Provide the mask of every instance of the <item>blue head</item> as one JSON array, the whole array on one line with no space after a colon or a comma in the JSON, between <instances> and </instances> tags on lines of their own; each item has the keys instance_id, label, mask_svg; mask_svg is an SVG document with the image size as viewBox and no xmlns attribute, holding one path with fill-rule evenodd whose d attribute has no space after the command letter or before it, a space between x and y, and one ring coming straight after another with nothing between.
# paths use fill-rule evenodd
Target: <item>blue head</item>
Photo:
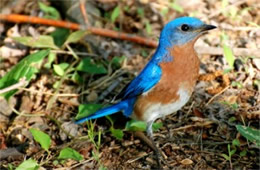
<instances>
[{"instance_id":1,"label":"blue head","mask_svg":"<svg viewBox=\"0 0 260 170\"><path fill-rule=\"evenodd\" d=\"M161 33L160 38L160 42L158 43L161 43L165 45L182 45L196 38L205 32L212 29L216 28L215 26L211 25L207 25L200 20L196 18L190 17L182 17L175 19L166 24Z\"/></svg>"},{"instance_id":2,"label":"blue head","mask_svg":"<svg viewBox=\"0 0 260 170\"><path fill-rule=\"evenodd\" d=\"M191 41L197 38L205 32L212 29L216 28L216 27L212 25L208 25L204 23L200 20L196 18L190 17L181 17L173 20L166 24L161 32L160 38L159 41L159 46L154 56L155 61L161 61L166 59L160 57L165 56L168 50L166 50L173 46L177 45L182 45Z\"/></svg>"}]
</instances>

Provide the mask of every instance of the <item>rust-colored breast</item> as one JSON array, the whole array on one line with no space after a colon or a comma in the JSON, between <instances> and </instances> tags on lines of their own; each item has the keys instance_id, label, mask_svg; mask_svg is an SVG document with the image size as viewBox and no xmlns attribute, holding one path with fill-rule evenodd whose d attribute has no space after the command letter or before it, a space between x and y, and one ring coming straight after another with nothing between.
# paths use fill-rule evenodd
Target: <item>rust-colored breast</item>
<instances>
[{"instance_id":1,"label":"rust-colored breast","mask_svg":"<svg viewBox=\"0 0 260 170\"><path fill-rule=\"evenodd\" d=\"M140 95L137 100L134 109L133 117L139 120L143 120L142 115L151 105L159 103L164 104L171 103L179 99L178 90L182 88L188 91L191 95L197 79L199 70L199 60L193 47L196 40L194 40L182 46L175 46L168 50L173 57L173 61L169 62L163 62L159 64L162 70L162 76L160 81L145 95Z\"/></svg>"}]
</instances>

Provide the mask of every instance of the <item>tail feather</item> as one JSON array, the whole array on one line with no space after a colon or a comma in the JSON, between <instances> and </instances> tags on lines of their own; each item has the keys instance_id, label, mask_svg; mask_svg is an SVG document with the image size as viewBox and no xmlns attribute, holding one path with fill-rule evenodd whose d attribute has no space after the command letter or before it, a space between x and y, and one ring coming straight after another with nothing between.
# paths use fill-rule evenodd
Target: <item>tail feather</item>
<instances>
[{"instance_id":1,"label":"tail feather","mask_svg":"<svg viewBox=\"0 0 260 170\"><path fill-rule=\"evenodd\" d=\"M116 104L105 108L98 111L91 115L80 119L75 122L77 124L79 124L92 119L96 119L104 116L110 115L116 113L120 111L124 111L126 109L127 105L128 104L123 101L120 102Z\"/></svg>"}]
</instances>

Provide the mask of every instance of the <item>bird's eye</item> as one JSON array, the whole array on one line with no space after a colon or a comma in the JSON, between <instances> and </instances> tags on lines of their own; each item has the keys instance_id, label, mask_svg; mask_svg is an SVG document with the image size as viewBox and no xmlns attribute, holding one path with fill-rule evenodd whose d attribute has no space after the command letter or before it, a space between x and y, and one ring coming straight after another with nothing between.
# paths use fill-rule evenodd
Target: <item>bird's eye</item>
<instances>
[{"instance_id":1,"label":"bird's eye","mask_svg":"<svg viewBox=\"0 0 260 170\"><path fill-rule=\"evenodd\" d=\"M181 30L186 32L187 31L191 28L186 24L184 24L181 26Z\"/></svg>"}]
</instances>

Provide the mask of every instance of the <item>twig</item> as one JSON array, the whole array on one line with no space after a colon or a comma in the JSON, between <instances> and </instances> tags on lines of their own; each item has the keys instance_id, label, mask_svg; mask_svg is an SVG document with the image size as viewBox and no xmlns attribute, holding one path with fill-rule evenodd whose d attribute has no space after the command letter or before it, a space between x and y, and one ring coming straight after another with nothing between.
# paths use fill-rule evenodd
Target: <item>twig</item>
<instances>
[{"instance_id":1,"label":"twig","mask_svg":"<svg viewBox=\"0 0 260 170\"><path fill-rule=\"evenodd\" d=\"M206 104L205 106L208 106L214 99L227 90L230 86L228 86L226 87L218 93L211 98Z\"/></svg>"},{"instance_id":2,"label":"twig","mask_svg":"<svg viewBox=\"0 0 260 170\"><path fill-rule=\"evenodd\" d=\"M201 122L200 124L200 122L190 125L188 125L181 127L170 130L170 132L174 132L184 130L189 129L193 127L203 127L208 126L214 123L213 121L208 121L206 122Z\"/></svg>"},{"instance_id":3,"label":"twig","mask_svg":"<svg viewBox=\"0 0 260 170\"><path fill-rule=\"evenodd\" d=\"M11 107L12 111L19 116L32 117L38 117L45 116L45 114L26 114L22 111L23 112L20 112L13 107Z\"/></svg>"},{"instance_id":4,"label":"twig","mask_svg":"<svg viewBox=\"0 0 260 170\"><path fill-rule=\"evenodd\" d=\"M64 21L60 21L30 16L23 15L13 14L6 15L0 14L0 20L5 21L17 23L26 23L39 24L52 26L66 28L74 30L84 29L78 24ZM158 44L156 41L146 38L129 34L125 33L118 32L102 28L88 27L87 30L96 35L124 40L130 41L133 42L153 48L156 48ZM258 49L237 48L233 48L233 51L234 55L239 56L254 56L258 58L260 58L260 50ZM223 54L223 49L218 47L214 47L196 46L196 51L200 54L221 55ZM244 3L244 0L240 1L237 2L240 2L235 4L239 6L239 3ZM221 10L220 13L222 12Z\"/></svg>"},{"instance_id":5,"label":"twig","mask_svg":"<svg viewBox=\"0 0 260 170\"><path fill-rule=\"evenodd\" d=\"M88 19L88 18L85 6L86 0L80 0L79 4L82 15L83 15L84 21L87 27L90 26Z\"/></svg>"},{"instance_id":6,"label":"twig","mask_svg":"<svg viewBox=\"0 0 260 170\"><path fill-rule=\"evenodd\" d=\"M239 48L232 48L233 54L236 56L253 56L257 58L260 58L260 49L255 49ZM219 55L223 55L223 48L217 47L211 47L199 46L195 46L195 48L197 52L197 53L202 54Z\"/></svg>"},{"instance_id":7,"label":"twig","mask_svg":"<svg viewBox=\"0 0 260 170\"><path fill-rule=\"evenodd\" d=\"M196 102L193 101L189 108L189 109L186 115L188 115L186 116L190 115L191 112L194 104Z\"/></svg>"},{"instance_id":8,"label":"twig","mask_svg":"<svg viewBox=\"0 0 260 170\"><path fill-rule=\"evenodd\" d=\"M69 169L70 170L75 168L79 166L80 165L84 165L84 164L94 160L94 157L91 157L90 159L83 161L71 166Z\"/></svg>"},{"instance_id":9,"label":"twig","mask_svg":"<svg viewBox=\"0 0 260 170\"><path fill-rule=\"evenodd\" d=\"M123 79L124 78L120 77L112 83L107 89L103 91L99 97L98 96L97 102L103 100L110 92L111 94L111 90L112 91L120 84Z\"/></svg>"},{"instance_id":10,"label":"twig","mask_svg":"<svg viewBox=\"0 0 260 170\"><path fill-rule=\"evenodd\" d=\"M49 19L46 19L38 17L23 15L16 14L12 14L6 15L0 14L0 20L5 21L7 21L17 23L26 23L39 24L52 26L66 28L70 29L75 30L83 29L83 27L78 24L70 22L53 20ZM137 43L148 46L149 47L153 47L153 48L157 47L157 42L153 40L142 37L124 33L123 33L101 28L89 27L88 26L87 30L96 35L98 35L106 37L114 38L131 41Z\"/></svg>"},{"instance_id":11,"label":"twig","mask_svg":"<svg viewBox=\"0 0 260 170\"><path fill-rule=\"evenodd\" d=\"M84 52L76 52L74 53L80 56L85 56L98 57L98 55ZM57 50L51 50L51 52L58 53L59 54L63 54L72 55L74 54L69 51Z\"/></svg>"},{"instance_id":12,"label":"twig","mask_svg":"<svg viewBox=\"0 0 260 170\"><path fill-rule=\"evenodd\" d=\"M142 152L142 154L139 154L136 158L132 159L129 159L127 162L126 160L126 164L130 164L146 156L152 152L148 153Z\"/></svg>"},{"instance_id":13,"label":"twig","mask_svg":"<svg viewBox=\"0 0 260 170\"><path fill-rule=\"evenodd\" d=\"M51 96L55 96L54 95L58 97L77 97L80 95L78 94L68 94L70 93L66 94L67 93L61 94L57 94L46 92L41 92L37 90L28 89L26 88L21 88L20 86L19 90L21 90L33 93L40 94L41 95L42 94Z\"/></svg>"},{"instance_id":14,"label":"twig","mask_svg":"<svg viewBox=\"0 0 260 170\"><path fill-rule=\"evenodd\" d=\"M0 94L2 94L8 92L12 90L14 90L26 85L28 82L25 77L24 77L20 79L18 83L17 81L17 83L10 86L6 88L0 90Z\"/></svg>"}]
</instances>

